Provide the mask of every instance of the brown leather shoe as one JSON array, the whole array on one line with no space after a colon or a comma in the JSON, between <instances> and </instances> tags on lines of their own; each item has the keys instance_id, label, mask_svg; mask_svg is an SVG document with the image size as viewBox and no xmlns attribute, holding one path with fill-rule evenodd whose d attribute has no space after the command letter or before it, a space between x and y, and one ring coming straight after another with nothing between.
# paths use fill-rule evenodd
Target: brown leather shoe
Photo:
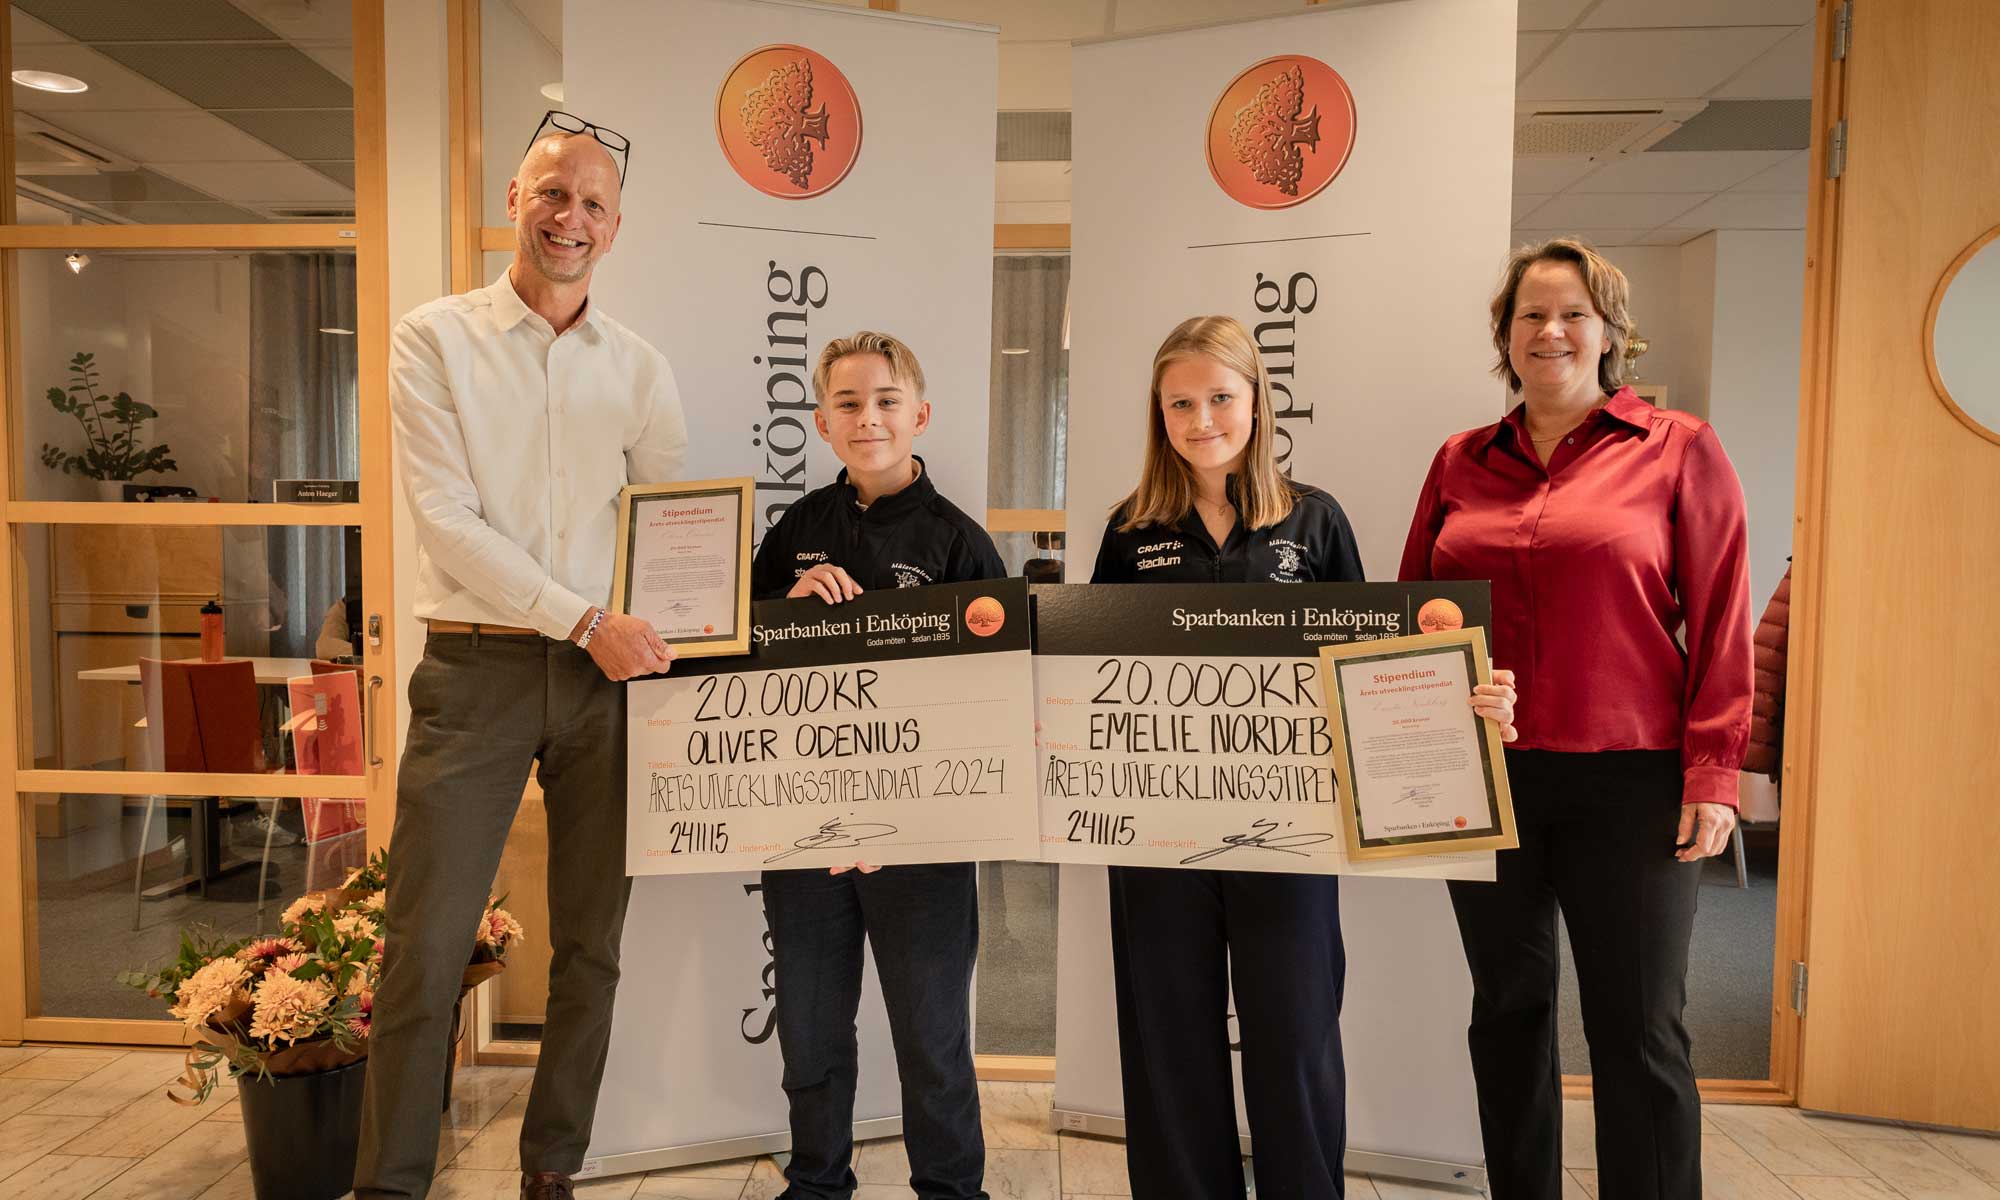
<instances>
[{"instance_id":1,"label":"brown leather shoe","mask_svg":"<svg viewBox=\"0 0 2000 1200\"><path fill-rule=\"evenodd\" d=\"M523 1173L520 1192L521 1200L574 1200L574 1187L572 1179L569 1175L553 1172Z\"/></svg>"}]
</instances>

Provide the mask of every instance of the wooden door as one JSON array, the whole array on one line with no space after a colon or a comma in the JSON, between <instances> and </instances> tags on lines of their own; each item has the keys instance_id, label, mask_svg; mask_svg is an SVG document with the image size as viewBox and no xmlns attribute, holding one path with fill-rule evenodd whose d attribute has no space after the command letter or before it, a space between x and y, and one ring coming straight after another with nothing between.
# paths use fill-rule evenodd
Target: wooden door
<instances>
[{"instance_id":1,"label":"wooden door","mask_svg":"<svg viewBox=\"0 0 2000 1200\"><path fill-rule=\"evenodd\" d=\"M1934 392L1927 368L1926 311L1943 275L1963 250L2000 221L2000 5L1991 0L1854 0L1852 34L1843 62L1831 58L1836 4L1820 3L1822 69L1809 249L1798 543L1785 820L1807 818L1801 854L1809 883L1802 903L1806 981L1796 1097L1805 1108L1978 1129L2000 1130L2000 815L2000 623L1991 619L2000 584L2000 448L1957 420ZM1829 129L1845 118L1846 160L1837 180L1824 184Z\"/></svg>"}]
</instances>

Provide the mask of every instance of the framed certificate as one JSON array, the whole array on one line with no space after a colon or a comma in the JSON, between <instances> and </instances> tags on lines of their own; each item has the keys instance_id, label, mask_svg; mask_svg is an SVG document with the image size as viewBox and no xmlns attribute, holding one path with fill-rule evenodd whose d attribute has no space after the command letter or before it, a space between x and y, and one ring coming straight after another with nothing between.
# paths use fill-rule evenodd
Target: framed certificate
<instances>
[{"instance_id":1,"label":"framed certificate","mask_svg":"<svg viewBox=\"0 0 2000 1200\"><path fill-rule=\"evenodd\" d=\"M1483 628L1473 627L1320 648L1319 653L1348 857L1360 861L1469 850L1514 849L1518 841L1498 727L1474 714L1466 701L1475 685L1491 682Z\"/></svg>"},{"instance_id":2,"label":"framed certificate","mask_svg":"<svg viewBox=\"0 0 2000 1200\"><path fill-rule=\"evenodd\" d=\"M754 479L742 478L626 486L620 495L620 533L611 611L645 618L682 658L747 654L751 638L750 605L751 528L754 510Z\"/></svg>"}]
</instances>

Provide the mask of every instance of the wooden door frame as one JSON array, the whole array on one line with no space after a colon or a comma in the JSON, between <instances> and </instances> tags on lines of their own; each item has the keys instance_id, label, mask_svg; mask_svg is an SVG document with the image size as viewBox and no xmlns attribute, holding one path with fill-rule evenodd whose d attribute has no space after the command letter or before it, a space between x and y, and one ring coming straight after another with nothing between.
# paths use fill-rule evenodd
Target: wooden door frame
<instances>
[{"instance_id":1,"label":"wooden door frame","mask_svg":"<svg viewBox=\"0 0 2000 1200\"><path fill-rule=\"evenodd\" d=\"M30 1015L30 1001L38 991L34 948L37 893L31 806L22 802L25 793L146 793L166 786L220 795L299 796L307 789L303 777L110 771L73 772L22 767L24 747L33 747L29 633L27 587L31 569L22 548L24 526L74 524L145 526L363 526L363 593L375 599L383 621L381 643L369 642L364 658L369 681L394 679L393 560L388 406L387 198L384 0L350 0L354 66L356 220L351 224L21 226L15 224L13 111L11 92L0 92L0 343L0 385L8 418L0 432L0 505L4 505L6 553L0 556L0 621L14 636L0 638L0 863L16 864L0 891L0 1045L34 1041L177 1046L187 1044L187 1029L171 1019L121 1020ZM341 249L355 252L357 277L357 413L361 431L361 477L369 483L356 504L308 505L245 503L167 506L25 501L18 465L24 462L26 387L19 371L17 252L64 249ZM392 819L396 743L393 704L369 705L380 763L354 779L322 779L310 786L312 795L362 795L370 799L370 849L385 843ZM0 21L0 72L12 67L11 27Z\"/></svg>"}]
</instances>

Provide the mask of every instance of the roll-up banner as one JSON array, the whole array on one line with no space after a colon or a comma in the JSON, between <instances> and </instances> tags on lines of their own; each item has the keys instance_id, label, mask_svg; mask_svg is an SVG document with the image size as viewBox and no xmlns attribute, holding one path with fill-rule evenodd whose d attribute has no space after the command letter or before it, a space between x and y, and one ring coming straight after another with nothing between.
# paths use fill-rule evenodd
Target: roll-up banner
<instances>
[{"instance_id":1,"label":"roll-up banner","mask_svg":"<svg viewBox=\"0 0 2000 1200\"><path fill-rule=\"evenodd\" d=\"M1073 565L1093 562L1108 511L1138 480L1152 355L1178 321L1206 313L1234 314L1253 330L1272 378L1279 453L1292 476L1330 490L1351 518L1370 578L1393 579L1420 485L1443 439L1501 414L1486 307L1508 243L1516 13L1514 0L1406 0L1082 43L1073 50L1072 274L1067 557ZM1348 1055L1350 1168L1477 1183L1482 1156L1465 1034L1471 990L1442 881L1347 877L1341 885L1349 980L1342 1022ZM1058 1118L1069 1127L1114 1132L1123 1128L1103 870L1063 867L1058 990Z\"/></svg>"},{"instance_id":2,"label":"roll-up banner","mask_svg":"<svg viewBox=\"0 0 2000 1200\"><path fill-rule=\"evenodd\" d=\"M666 353L679 383L689 431L689 477L754 476L758 541L794 500L834 479L840 465L813 429L812 365L827 340L866 328L894 334L913 347L926 373L933 423L916 445L942 492L968 512L983 513L986 493L997 34L994 28L785 0L570 0L564 7L564 108L630 141L621 231L593 286L592 302ZM634 880L612 1042L585 1173L620 1173L787 1148L787 1107L772 1016L774 982L758 874ZM871 962L858 1025L862 1059L856 1135L891 1136L901 1128L895 1064Z\"/></svg>"}]
</instances>

